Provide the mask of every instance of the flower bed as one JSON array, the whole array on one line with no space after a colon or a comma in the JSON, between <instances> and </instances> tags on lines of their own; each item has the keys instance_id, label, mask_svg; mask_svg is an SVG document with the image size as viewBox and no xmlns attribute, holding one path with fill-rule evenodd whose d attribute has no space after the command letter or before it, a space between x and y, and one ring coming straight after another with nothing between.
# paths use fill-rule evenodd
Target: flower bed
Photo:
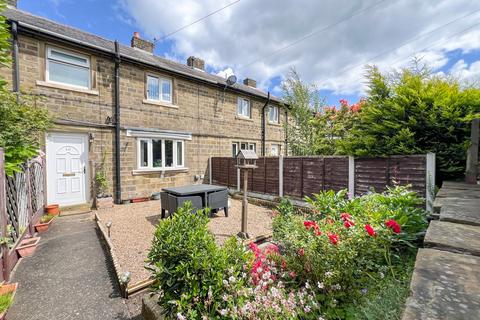
<instances>
[{"instance_id":1,"label":"flower bed","mask_svg":"<svg viewBox=\"0 0 480 320\"><path fill-rule=\"evenodd\" d=\"M156 230L152 248L148 257L151 272L158 282L156 289L159 294L159 303L166 311L169 317L183 319L361 319L365 312L365 305L374 293L389 297L396 309L403 304L402 290L398 295L391 294L397 285L408 283L405 272L415 251L415 243L426 226L425 212L417 207L420 201L415 194L400 186L381 194L374 193L352 200L346 200L345 190L338 193L330 191L315 195L312 199L306 198L315 210L299 214L287 200L283 200L275 214L273 222L274 242L262 250L253 243L247 250L234 238L228 239L223 247L216 246L213 235L207 229L208 220L207 216L193 216L189 207L184 208L173 218L161 222ZM402 312L395 309L397 315Z\"/></svg>"}]
</instances>

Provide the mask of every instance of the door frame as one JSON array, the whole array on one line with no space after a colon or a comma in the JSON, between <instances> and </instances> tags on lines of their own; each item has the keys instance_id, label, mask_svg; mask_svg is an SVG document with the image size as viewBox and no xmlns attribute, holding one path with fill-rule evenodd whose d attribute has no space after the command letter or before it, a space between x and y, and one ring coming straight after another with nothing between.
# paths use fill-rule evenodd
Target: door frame
<instances>
[{"instance_id":1,"label":"door frame","mask_svg":"<svg viewBox=\"0 0 480 320\"><path fill-rule=\"evenodd\" d=\"M77 132L72 132L52 131L46 133L45 138L46 169L46 179L45 177L46 185L46 194L47 204L51 204L53 200L51 195L55 193L52 190L53 186L49 182L49 176L50 178L49 169L49 147L49 143L51 143L51 138L54 136L75 137L79 137L82 139L84 146L85 157L84 192L84 198L81 202L62 205L64 206L68 206L80 204L87 204L90 200L90 184L89 151L89 141L87 133Z\"/></svg>"}]
</instances>

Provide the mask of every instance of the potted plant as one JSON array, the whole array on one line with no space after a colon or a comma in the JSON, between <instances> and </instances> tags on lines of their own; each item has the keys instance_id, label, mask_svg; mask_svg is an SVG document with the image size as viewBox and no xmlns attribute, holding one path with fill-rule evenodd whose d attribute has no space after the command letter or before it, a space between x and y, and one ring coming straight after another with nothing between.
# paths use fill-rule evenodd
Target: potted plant
<instances>
[{"instance_id":1,"label":"potted plant","mask_svg":"<svg viewBox=\"0 0 480 320\"><path fill-rule=\"evenodd\" d=\"M45 208L46 213L50 215L58 215L60 211L59 209L59 205L57 204L49 204L51 205L47 205Z\"/></svg>"},{"instance_id":2,"label":"potted plant","mask_svg":"<svg viewBox=\"0 0 480 320\"><path fill-rule=\"evenodd\" d=\"M35 224L34 226L35 228L38 233L42 233L47 231L55 216L56 215L52 215L48 214L50 215L45 215L41 217L39 223Z\"/></svg>"},{"instance_id":3,"label":"potted plant","mask_svg":"<svg viewBox=\"0 0 480 320\"><path fill-rule=\"evenodd\" d=\"M29 238L26 238L22 240L16 250L20 256L21 257L28 257L32 255L35 251L38 243L40 239L40 237L33 237Z\"/></svg>"},{"instance_id":4,"label":"potted plant","mask_svg":"<svg viewBox=\"0 0 480 320\"><path fill-rule=\"evenodd\" d=\"M9 284L2 284L0 287L0 320L4 320L7 312L10 306L12 305L14 298L16 292L18 287L18 283L13 283Z\"/></svg>"},{"instance_id":5,"label":"potted plant","mask_svg":"<svg viewBox=\"0 0 480 320\"><path fill-rule=\"evenodd\" d=\"M96 194L94 207L97 209L112 208L113 206L113 197L108 192L109 187L108 182L106 167L105 168L106 153L104 149L101 162L97 168L95 174L94 178Z\"/></svg>"}]
</instances>

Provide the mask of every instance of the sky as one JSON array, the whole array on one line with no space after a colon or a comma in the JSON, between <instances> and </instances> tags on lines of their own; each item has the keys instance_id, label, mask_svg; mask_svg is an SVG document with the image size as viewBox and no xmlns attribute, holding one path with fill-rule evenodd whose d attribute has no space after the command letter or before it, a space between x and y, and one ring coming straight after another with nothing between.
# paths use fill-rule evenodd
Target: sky
<instances>
[{"instance_id":1,"label":"sky","mask_svg":"<svg viewBox=\"0 0 480 320\"><path fill-rule=\"evenodd\" d=\"M468 0L305 0L84 0L18 0L18 7L23 10L129 45L134 30L140 32L142 38L156 41L155 54L180 62L185 63L188 56L194 55L205 60L207 72L227 76L234 73L240 81L247 77L257 80L257 86L277 96L282 95L281 84L292 68L298 72L303 80L316 86L320 96L329 105L338 105L339 99L346 99L352 104L365 95L365 64L375 64L384 72L408 66L414 57L419 58L437 73L450 75L467 84L480 82L480 2ZM169 34L230 4L230 6L188 27L165 38Z\"/></svg>"}]
</instances>

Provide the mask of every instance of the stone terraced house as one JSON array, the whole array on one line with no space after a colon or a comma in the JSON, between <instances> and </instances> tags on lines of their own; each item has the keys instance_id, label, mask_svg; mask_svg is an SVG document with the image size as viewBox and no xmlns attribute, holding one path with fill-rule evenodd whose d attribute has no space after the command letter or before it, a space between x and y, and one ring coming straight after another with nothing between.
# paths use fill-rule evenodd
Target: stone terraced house
<instances>
[{"instance_id":1,"label":"stone terraced house","mask_svg":"<svg viewBox=\"0 0 480 320\"><path fill-rule=\"evenodd\" d=\"M39 96L55 118L55 126L45 137L45 149L47 165L47 202L69 205L91 202L93 195L93 180L95 172L105 156L110 190L118 203L122 200L148 196L164 187L198 183L208 180L208 158L215 156L233 156L240 149L254 149L260 155L278 155L286 152L284 124L288 115L278 99L257 88L254 80L246 79L241 83L230 85L222 78L206 72L204 60L191 56L185 65L154 55L152 43L134 33L130 47L17 9L14 2L3 12L12 28L12 69L0 68L1 76L10 82L12 90Z\"/></svg>"}]
</instances>

